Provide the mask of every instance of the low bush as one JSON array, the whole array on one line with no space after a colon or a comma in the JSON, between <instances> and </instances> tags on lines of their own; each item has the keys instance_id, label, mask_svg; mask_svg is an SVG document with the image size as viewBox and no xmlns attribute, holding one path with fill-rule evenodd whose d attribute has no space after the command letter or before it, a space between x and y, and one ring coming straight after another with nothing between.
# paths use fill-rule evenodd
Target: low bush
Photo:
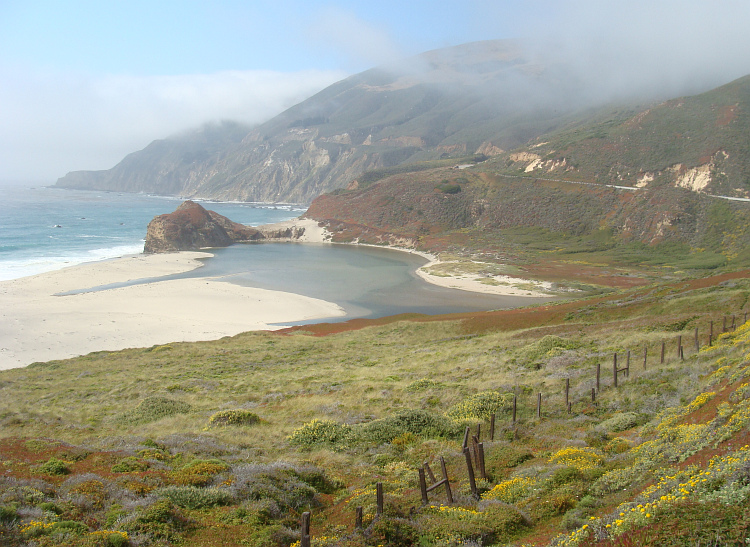
<instances>
[{"instance_id":1,"label":"low bush","mask_svg":"<svg viewBox=\"0 0 750 547\"><path fill-rule=\"evenodd\" d=\"M129 456L120 460L119 462L112 466L111 471L114 473L141 472L146 470L150 467L148 463L133 456Z\"/></svg>"},{"instance_id":2,"label":"low bush","mask_svg":"<svg viewBox=\"0 0 750 547\"><path fill-rule=\"evenodd\" d=\"M259 416L247 410L239 409L234 410L225 410L214 413L209 419L209 426L224 426L233 425L237 426L246 425L252 425L258 423L260 420Z\"/></svg>"},{"instance_id":3,"label":"low bush","mask_svg":"<svg viewBox=\"0 0 750 547\"><path fill-rule=\"evenodd\" d=\"M190 404L163 397L148 397L140 402L134 409L121 415L119 421L134 425L149 423L167 417L190 412L192 408Z\"/></svg>"},{"instance_id":4,"label":"low bush","mask_svg":"<svg viewBox=\"0 0 750 547\"><path fill-rule=\"evenodd\" d=\"M36 471L44 474L56 476L65 475L69 474L70 470L65 462L64 462L53 457L46 462L36 467Z\"/></svg>"},{"instance_id":5,"label":"low bush","mask_svg":"<svg viewBox=\"0 0 750 547\"><path fill-rule=\"evenodd\" d=\"M202 488L194 486L182 486L172 485L157 490L155 493L158 497L167 499L179 507L190 509L198 509L231 504L233 498L230 491L226 489L213 487L206 488Z\"/></svg>"},{"instance_id":6,"label":"low bush","mask_svg":"<svg viewBox=\"0 0 750 547\"><path fill-rule=\"evenodd\" d=\"M314 486L304 480L305 476L317 484L327 484L326 480L321 477L322 472L316 473L307 468L303 471L299 471L289 464L278 463L269 465L251 464L233 468L232 472L234 479L231 487L231 491L236 500L272 500L282 509L298 509L315 505L315 497L318 492ZM326 490L333 491L333 487L325 486Z\"/></svg>"},{"instance_id":7,"label":"low bush","mask_svg":"<svg viewBox=\"0 0 750 547\"><path fill-rule=\"evenodd\" d=\"M330 420L321 420L315 419L296 429L295 429L288 439L292 444L308 449L319 446L327 446L333 448L347 448L352 438L352 428L347 424L343 424Z\"/></svg>"},{"instance_id":8,"label":"low bush","mask_svg":"<svg viewBox=\"0 0 750 547\"><path fill-rule=\"evenodd\" d=\"M228 465L218 460L213 459L211 460L194 460L182 468L169 473L169 477L176 485L205 486L211 483L216 475L229 469Z\"/></svg>"},{"instance_id":9,"label":"low bush","mask_svg":"<svg viewBox=\"0 0 750 547\"><path fill-rule=\"evenodd\" d=\"M459 435L461 431L461 426L445 416L424 410L403 410L392 416L380 419L358 426L355 431L357 440L369 444L383 444L392 442L396 438L401 437L407 432L423 438L445 438Z\"/></svg>"},{"instance_id":10,"label":"low bush","mask_svg":"<svg viewBox=\"0 0 750 547\"><path fill-rule=\"evenodd\" d=\"M454 405L448 410L446 414L455 421L476 421L489 420L492 415L504 410L510 410L513 398L512 394L508 393L504 394L496 391L485 391L473 395Z\"/></svg>"}]
</instances>

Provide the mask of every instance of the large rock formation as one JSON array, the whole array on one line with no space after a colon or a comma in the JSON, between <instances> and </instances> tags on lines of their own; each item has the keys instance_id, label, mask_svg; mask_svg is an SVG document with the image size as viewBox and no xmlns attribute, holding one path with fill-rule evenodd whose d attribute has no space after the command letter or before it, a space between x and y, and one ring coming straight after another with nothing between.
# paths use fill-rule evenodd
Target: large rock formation
<instances>
[{"instance_id":1,"label":"large rock formation","mask_svg":"<svg viewBox=\"0 0 750 547\"><path fill-rule=\"evenodd\" d=\"M239 224L213 211L207 210L197 203L190 201L185 201L172 213L157 216L148 224L144 253L158 253L188 250L195 250L207 247L224 247L236 242L249 241L264 239L263 235L259 230Z\"/></svg>"}]
</instances>

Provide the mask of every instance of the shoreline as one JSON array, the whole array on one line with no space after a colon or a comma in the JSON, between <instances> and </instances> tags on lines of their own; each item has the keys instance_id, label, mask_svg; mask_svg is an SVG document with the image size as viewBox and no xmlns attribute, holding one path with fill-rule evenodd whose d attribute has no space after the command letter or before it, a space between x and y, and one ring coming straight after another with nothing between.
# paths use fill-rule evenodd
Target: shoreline
<instances>
[{"instance_id":1,"label":"shoreline","mask_svg":"<svg viewBox=\"0 0 750 547\"><path fill-rule=\"evenodd\" d=\"M344 316L344 310L336 304L296 294L245 287L206 277L157 281L142 284L60 296L60 294L106 285L191 271L202 266L198 259L213 256L204 252L182 252L158 255L137 255L77 265L29 277L0 282L0 370L27 366L32 363L76 357L96 351L109 351L179 342L215 340L248 331L281 329L288 323Z\"/></svg>"},{"instance_id":2,"label":"shoreline","mask_svg":"<svg viewBox=\"0 0 750 547\"><path fill-rule=\"evenodd\" d=\"M0 282L0 370L27 366L32 363L76 357L95 351L109 351L179 342L214 340L248 331L282 329L286 324L345 316L344 310L337 304L297 294L242 286L209 277L162 280L158 278L195 270L203 266L201 259L214 256L207 251L182 251L163 254L140 254L79 264L45 273ZM426 268L445 263L433 254L401 247L346 243L381 248L419 255L429 262L414 272L423 281L443 287L503 296L549 297L551 295L505 285L492 286L466 276L438 276L425 272ZM306 232L295 242L332 245L329 233L313 219L292 219L263 226L273 228L304 227ZM147 283L90 291L86 289L156 278Z\"/></svg>"}]
</instances>

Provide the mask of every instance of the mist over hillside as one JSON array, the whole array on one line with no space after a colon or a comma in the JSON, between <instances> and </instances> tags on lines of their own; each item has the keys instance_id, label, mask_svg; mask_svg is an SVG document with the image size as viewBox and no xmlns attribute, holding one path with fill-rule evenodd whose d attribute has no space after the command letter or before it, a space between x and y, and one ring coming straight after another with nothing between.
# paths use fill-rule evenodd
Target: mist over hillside
<instances>
[{"instance_id":1,"label":"mist over hillside","mask_svg":"<svg viewBox=\"0 0 750 547\"><path fill-rule=\"evenodd\" d=\"M384 67L375 68L340 81L254 129L229 122L190 134L157 141L142 151L134 153L108 171L75 171L58 180L59 187L137 192L231 200L310 203L317 195L347 186L367 170L470 154L498 155L589 116L612 99L636 107L667 98L675 82L643 84L635 79L627 86L611 85L613 81L575 57L564 58L528 44L499 40L472 43L436 50ZM703 79L683 87L692 88L706 84Z\"/></svg>"}]
</instances>

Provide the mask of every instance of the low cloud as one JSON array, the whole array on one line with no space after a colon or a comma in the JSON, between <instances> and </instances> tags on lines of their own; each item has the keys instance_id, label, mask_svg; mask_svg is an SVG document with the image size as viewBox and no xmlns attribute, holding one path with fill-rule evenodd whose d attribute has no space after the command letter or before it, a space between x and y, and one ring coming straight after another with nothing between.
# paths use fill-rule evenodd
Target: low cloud
<instances>
[{"instance_id":1,"label":"low cloud","mask_svg":"<svg viewBox=\"0 0 750 547\"><path fill-rule=\"evenodd\" d=\"M211 121L227 119L253 124L261 123L345 76L342 71L305 71L290 73L267 71L231 71L202 75L158 76L150 77L115 75L97 77L83 74L39 73L31 74L20 71L0 70L0 81L13 84L0 86L0 127L0 179L27 179L52 181L72 170L105 169L112 167L129 153L142 148L152 141Z\"/></svg>"},{"instance_id":2,"label":"low cloud","mask_svg":"<svg viewBox=\"0 0 750 547\"><path fill-rule=\"evenodd\" d=\"M307 31L312 42L323 49L347 58L348 62L353 66L364 66L370 67L389 63L399 60L406 55L397 42L386 29L365 21L351 12L340 8L330 7L321 12L310 24Z\"/></svg>"}]
</instances>

